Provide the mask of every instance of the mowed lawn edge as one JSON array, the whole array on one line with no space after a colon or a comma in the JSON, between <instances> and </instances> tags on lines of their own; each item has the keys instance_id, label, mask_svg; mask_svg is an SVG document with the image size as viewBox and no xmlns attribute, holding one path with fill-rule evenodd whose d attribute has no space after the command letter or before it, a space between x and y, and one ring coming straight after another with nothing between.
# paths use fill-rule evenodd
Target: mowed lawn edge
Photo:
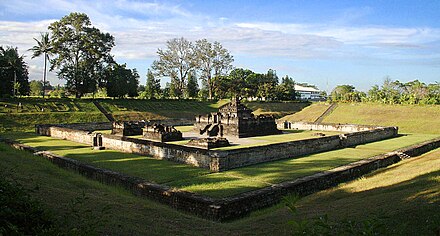
<instances>
[{"instance_id":1,"label":"mowed lawn edge","mask_svg":"<svg viewBox=\"0 0 440 236\"><path fill-rule=\"evenodd\" d=\"M217 198L226 197L257 189L278 183L309 175L390 151L434 138L437 135L422 135L412 134L369 144L359 145L353 148L348 148L291 159L287 159L240 168L218 173L211 173L207 170L163 160L159 160L149 157L109 150L93 150L88 146L64 140L60 140L28 133L17 133L8 137L28 145L60 155L75 159L103 168L142 178L150 182L162 184L188 191Z\"/></svg>"}]
</instances>

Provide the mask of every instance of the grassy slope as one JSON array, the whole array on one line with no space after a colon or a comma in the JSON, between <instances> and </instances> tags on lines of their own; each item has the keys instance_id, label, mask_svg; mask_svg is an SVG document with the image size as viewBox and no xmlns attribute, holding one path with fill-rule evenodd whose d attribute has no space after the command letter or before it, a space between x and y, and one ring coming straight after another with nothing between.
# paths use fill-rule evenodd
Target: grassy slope
<instances>
[{"instance_id":1,"label":"grassy slope","mask_svg":"<svg viewBox=\"0 0 440 236\"><path fill-rule=\"evenodd\" d=\"M5 135L31 146L44 150L52 151L57 154L76 159L101 167L132 175L141 177L150 181L184 189L190 191L217 197L228 196L267 186L271 184L277 183L308 175L382 153L390 151L432 138L437 135L409 135L396 138L349 148L311 155L299 158L276 161L232 170L220 173L210 173L206 170L172 162L156 160L152 158L109 150L98 151L84 145L64 140L53 139L49 137L20 133L12 135Z\"/></svg>"},{"instance_id":2,"label":"grassy slope","mask_svg":"<svg viewBox=\"0 0 440 236\"><path fill-rule=\"evenodd\" d=\"M295 121L309 122L313 122L322 114L327 110L330 105L331 104L326 104L321 102L319 103L315 103L310 106L305 108L301 111L290 115L284 116L286 117L281 118L282 120Z\"/></svg>"},{"instance_id":3,"label":"grassy slope","mask_svg":"<svg viewBox=\"0 0 440 236\"><path fill-rule=\"evenodd\" d=\"M137 119L141 118L146 119L181 118L187 118L192 119L195 115L208 113L216 111L218 107L226 102L222 100L216 103L191 100L101 100L100 103L106 110L114 114L115 118L120 119Z\"/></svg>"},{"instance_id":4,"label":"grassy slope","mask_svg":"<svg viewBox=\"0 0 440 236\"><path fill-rule=\"evenodd\" d=\"M37 98L21 98L17 99L6 99L0 100L0 132L13 131L32 131L35 124L60 123L95 122L108 121L95 106L90 99L57 99L51 98L47 99ZM112 113L117 120L145 120L154 119L183 118L192 119L199 114L204 114L216 111L222 105L226 104L229 100L221 100L217 102L212 102L189 100L146 100L124 99L104 99L99 101L104 108ZM256 114L262 113L276 115L292 113L297 111L308 104L304 103L270 103L250 102L249 106L256 110ZM21 109L17 108L19 103L21 103Z\"/></svg>"},{"instance_id":5,"label":"grassy slope","mask_svg":"<svg viewBox=\"0 0 440 236\"><path fill-rule=\"evenodd\" d=\"M302 216L314 216L327 214L332 219L346 220L350 219L360 221L364 220L368 217L375 217L382 218L390 234L395 235L434 235L433 229L440 230L440 185L440 148L420 157L406 160L385 169L379 170L355 181L306 197L300 201L299 211Z\"/></svg>"},{"instance_id":6,"label":"grassy slope","mask_svg":"<svg viewBox=\"0 0 440 236\"><path fill-rule=\"evenodd\" d=\"M290 229L287 223L292 217L282 204L263 210L255 212L249 217L229 223L214 223L178 212L168 207L149 200L136 197L122 189L101 184L55 166L49 162L25 152L14 150L4 144L0 144L0 168L31 189L35 189L31 195L40 200L59 217L63 216L69 203L84 192L88 200L83 204L78 206L79 210L84 211L92 209L91 213L107 222L104 226L98 228L103 234L164 235L178 234L183 235L291 235ZM440 195L440 176L440 150L436 150L421 157L404 161L347 184L306 197L299 202L299 213L301 217L310 217L328 214L331 221L341 221L346 219L363 220L376 215L383 217L382 221L395 235L399 235L401 230L409 235L425 235L430 234L436 223L440 221ZM97 213L106 206L110 206L110 213L103 216Z\"/></svg>"},{"instance_id":7,"label":"grassy slope","mask_svg":"<svg viewBox=\"0 0 440 236\"><path fill-rule=\"evenodd\" d=\"M298 112L310 105L310 103L288 102L245 102L246 107L247 106L253 110L255 115L261 115L259 114L268 115L272 115L278 118L282 117L286 115Z\"/></svg>"},{"instance_id":8,"label":"grassy slope","mask_svg":"<svg viewBox=\"0 0 440 236\"><path fill-rule=\"evenodd\" d=\"M370 104L358 103L360 104L338 104L337 108L328 116L324 118L324 122L333 123L342 123L365 124L380 125L395 126L399 126L399 131L405 133L419 133L440 134L440 106L399 105L392 105Z\"/></svg>"},{"instance_id":9,"label":"grassy slope","mask_svg":"<svg viewBox=\"0 0 440 236\"><path fill-rule=\"evenodd\" d=\"M33 131L35 124L66 123L93 122L106 121L108 120L99 111L91 101L86 99L53 99L31 98L20 98L16 99L8 99L0 100L0 132L17 131ZM17 108L19 103L21 103L21 109Z\"/></svg>"}]
</instances>

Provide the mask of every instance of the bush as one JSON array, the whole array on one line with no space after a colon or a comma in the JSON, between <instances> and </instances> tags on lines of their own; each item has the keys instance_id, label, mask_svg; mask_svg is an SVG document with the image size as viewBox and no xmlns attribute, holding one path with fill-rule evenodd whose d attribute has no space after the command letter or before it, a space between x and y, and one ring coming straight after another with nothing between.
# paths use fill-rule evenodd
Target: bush
<instances>
[{"instance_id":1,"label":"bush","mask_svg":"<svg viewBox=\"0 0 440 236\"><path fill-rule=\"evenodd\" d=\"M0 201L2 205L0 208L0 235L36 235L48 233L54 230L54 221L45 209L41 205L40 203L32 199L27 191L22 186L15 182L7 179L2 176L0 179Z\"/></svg>"}]
</instances>

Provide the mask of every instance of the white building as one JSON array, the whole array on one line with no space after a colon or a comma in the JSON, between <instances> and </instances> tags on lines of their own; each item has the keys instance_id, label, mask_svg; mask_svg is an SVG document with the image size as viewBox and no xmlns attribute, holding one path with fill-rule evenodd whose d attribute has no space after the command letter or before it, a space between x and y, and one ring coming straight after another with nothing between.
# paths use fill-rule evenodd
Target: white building
<instances>
[{"instance_id":1,"label":"white building","mask_svg":"<svg viewBox=\"0 0 440 236\"><path fill-rule=\"evenodd\" d=\"M321 91L312 87L306 87L298 85L295 84L295 89L296 93L300 96L299 99L304 100L320 100L325 99L320 95L321 93Z\"/></svg>"}]
</instances>

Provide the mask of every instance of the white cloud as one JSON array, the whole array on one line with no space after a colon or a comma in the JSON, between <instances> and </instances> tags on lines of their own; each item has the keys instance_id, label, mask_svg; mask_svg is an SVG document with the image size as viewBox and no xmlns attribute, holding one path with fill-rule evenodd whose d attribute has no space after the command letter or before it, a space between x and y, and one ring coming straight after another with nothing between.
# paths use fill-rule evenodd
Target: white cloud
<instances>
[{"instance_id":1,"label":"white cloud","mask_svg":"<svg viewBox=\"0 0 440 236\"><path fill-rule=\"evenodd\" d=\"M151 60L155 58L157 49L165 47L166 41L175 37L185 37L191 40L206 38L212 41L219 41L235 55L262 57L280 57L294 59L354 59L358 60L367 59L373 62L376 58L395 60L416 60L421 58L428 63L439 62L439 45L429 43L440 40L440 29L427 27L423 28L374 26L357 27L317 24L274 23L270 22L235 22L227 18L212 19L207 15L203 15L191 13L179 6L160 2L152 2L121 0L110 3L106 0L86 1L49 0L44 2L15 0L14 2L0 3L1 10L0 17L16 11L21 17L28 15L38 19L42 15L47 15L51 18L60 14L66 15L73 11L84 12L90 17L93 25L115 37L116 45L112 51L120 63L126 60ZM47 27L54 19L45 18L41 20L26 21L0 21L0 45L13 45L18 47L21 52L28 56L26 60L31 66L31 79L40 77L39 71L42 67L42 61L36 60L30 60L30 52L25 51L35 43L33 38L39 36L39 32L47 31ZM350 19L355 18L364 13L348 12L344 18ZM427 55L426 51L438 51Z\"/></svg>"}]
</instances>

